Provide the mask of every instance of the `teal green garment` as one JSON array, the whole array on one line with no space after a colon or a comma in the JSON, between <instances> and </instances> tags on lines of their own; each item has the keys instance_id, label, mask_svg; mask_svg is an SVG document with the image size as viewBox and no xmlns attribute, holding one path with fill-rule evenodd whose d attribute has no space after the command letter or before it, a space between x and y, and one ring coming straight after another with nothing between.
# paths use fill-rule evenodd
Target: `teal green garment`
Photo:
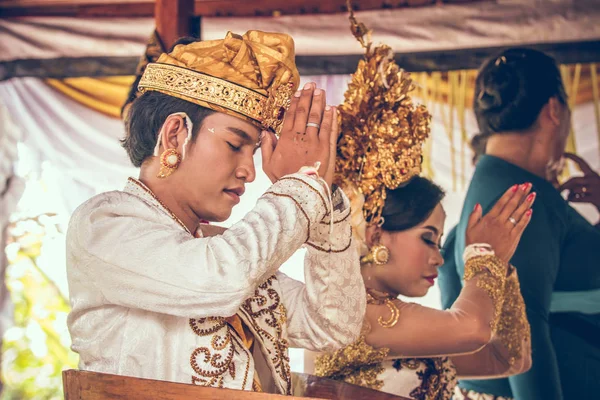
<instances>
[{"instance_id":1,"label":"teal green garment","mask_svg":"<svg viewBox=\"0 0 600 400\"><path fill-rule=\"evenodd\" d=\"M458 297L462 288L462 277L458 275L456 267L454 254L455 250L455 240L457 227L454 226L447 235L442 249L442 253L445 261L443 266L438 269L438 283L440 290L442 309L449 309Z\"/></svg>"},{"instance_id":2,"label":"teal green garment","mask_svg":"<svg viewBox=\"0 0 600 400\"><path fill-rule=\"evenodd\" d=\"M478 202L482 205L484 212L489 211L493 205L512 185L527 182L532 183L537 196L531 221L523 236L511 262L517 269L532 334L532 352L533 366L529 372L505 379L461 381L460 386L470 390L523 400L583 399L594 398L600 393L600 347L597 341L584 340L568 326L556 325L550 321L550 310L553 292L565 292L594 291L600 289L600 232L579 215L560 195L550 183L514 165L495 157L486 155L480 159L469 188L457 228L453 251L454 262L456 266L456 276L461 277L465 271L462 257L466 227L469 215ZM600 314L567 313L590 326L600 329ZM451 290L456 293L455 282Z\"/></svg>"},{"instance_id":3,"label":"teal green garment","mask_svg":"<svg viewBox=\"0 0 600 400\"><path fill-rule=\"evenodd\" d=\"M553 292L551 301L550 310L551 313L577 312L591 315L600 313L600 289L595 289L597 290L562 292Z\"/></svg>"}]
</instances>

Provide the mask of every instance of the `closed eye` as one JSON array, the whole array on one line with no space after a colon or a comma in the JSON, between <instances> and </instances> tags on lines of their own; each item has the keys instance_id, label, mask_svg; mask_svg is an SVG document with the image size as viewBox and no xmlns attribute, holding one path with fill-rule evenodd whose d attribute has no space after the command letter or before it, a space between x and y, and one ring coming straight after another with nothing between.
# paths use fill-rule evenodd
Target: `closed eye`
<instances>
[{"instance_id":1,"label":"closed eye","mask_svg":"<svg viewBox=\"0 0 600 400\"><path fill-rule=\"evenodd\" d=\"M428 245L436 248L440 250L442 250L442 249L441 245L433 241L426 238L422 238L423 241Z\"/></svg>"},{"instance_id":2,"label":"closed eye","mask_svg":"<svg viewBox=\"0 0 600 400\"><path fill-rule=\"evenodd\" d=\"M232 150L232 151L237 152L239 152L241 149L241 147L238 147L229 142L227 142L227 143Z\"/></svg>"}]
</instances>

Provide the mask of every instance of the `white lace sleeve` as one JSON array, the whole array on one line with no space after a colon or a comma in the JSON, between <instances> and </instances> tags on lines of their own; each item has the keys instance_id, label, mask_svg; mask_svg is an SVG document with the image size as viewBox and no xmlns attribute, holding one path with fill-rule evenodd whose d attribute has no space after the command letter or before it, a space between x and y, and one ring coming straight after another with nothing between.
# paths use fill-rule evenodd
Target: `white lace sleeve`
<instances>
[{"instance_id":1,"label":"white lace sleeve","mask_svg":"<svg viewBox=\"0 0 600 400\"><path fill-rule=\"evenodd\" d=\"M330 237L330 216L326 215L322 221L312 226L307 244L308 251L305 260L305 285L280 273L278 277L281 284L288 316L288 334L291 347L300 347L315 351L331 351L349 344L357 339L363 322L366 304L366 296L357 252L353 246L349 214L350 210L346 197L340 189L342 205L333 214L334 228ZM336 190L334 201L339 195Z\"/></svg>"}]
</instances>

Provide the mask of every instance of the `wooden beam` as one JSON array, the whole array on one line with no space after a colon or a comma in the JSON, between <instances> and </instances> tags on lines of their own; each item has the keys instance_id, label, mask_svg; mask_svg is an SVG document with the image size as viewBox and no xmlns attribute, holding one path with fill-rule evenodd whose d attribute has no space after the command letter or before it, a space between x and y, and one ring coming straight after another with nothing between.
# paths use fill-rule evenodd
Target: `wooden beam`
<instances>
[{"instance_id":1,"label":"wooden beam","mask_svg":"<svg viewBox=\"0 0 600 400\"><path fill-rule=\"evenodd\" d=\"M21 77L58 78L93 76L135 75L139 56L130 57L93 57L16 60L0 63L0 81L8 79ZM498 53L506 47L483 48L411 53L397 53L394 58L400 66L409 72L422 72L477 69L485 59ZM523 46L545 52L553 56L559 64L592 63L600 63L600 41L583 41L585 42L549 43ZM315 75L348 74L353 73L362 54L352 55L312 56L300 55L296 56L296 63L301 75Z\"/></svg>"},{"instance_id":2,"label":"wooden beam","mask_svg":"<svg viewBox=\"0 0 600 400\"><path fill-rule=\"evenodd\" d=\"M118 0L114 1L90 0L0 0L0 17L46 16L91 17L151 17L155 15L155 0ZM221 0L193 0L194 15L203 17L236 16L241 17L282 15L319 14L346 12L345 0ZM432 6L436 4L445 4L466 3L491 0L353 0L353 8L358 11L411 7Z\"/></svg>"},{"instance_id":3,"label":"wooden beam","mask_svg":"<svg viewBox=\"0 0 600 400\"><path fill-rule=\"evenodd\" d=\"M0 62L0 82L8 79L25 77L52 78L60 79L78 77L94 77L111 76L136 75L136 66L141 58L138 56L131 56L129 57L64 57L48 59L26 59Z\"/></svg>"},{"instance_id":4,"label":"wooden beam","mask_svg":"<svg viewBox=\"0 0 600 400\"><path fill-rule=\"evenodd\" d=\"M156 30L160 39L167 50L181 37L190 35L191 31L191 20L193 16L194 8L194 0L157 0L155 4L155 12Z\"/></svg>"},{"instance_id":5,"label":"wooden beam","mask_svg":"<svg viewBox=\"0 0 600 400\"><path fill-rule=\"evenodd\" d=\"M505 49L512 47L525 47L535 49L549 54L560 64L567 64L600 62L600 40L589 41L531 44L524 44L517 46L506 46L435 51L403 53L396 53L394 57L398 65L410 72L449 71L453 70L478 69L485 59L496 55ZM349 74L354 72L359 61L363 57L360 53L350 55L312 56L296 55L296 65L303 75Z\"/></svg>"},{"instance_id":6,"label":"wooden beam","mask_svg":"<svg viewBox=\"0 0 600 400\"><path fill-rule=\"evenodd\" d=\"M15 17L53 16L62 17L105 17L109 18L120 17L128 17L132 18L145 17L153 17L155 5L153 0L124 0L117 3L105 3L97 2L93 3L63 2L52 3L52 1L39 3L33 2L20 3L16 2L11 3L5 2L0 2L0 16L4 18Z\"/></svg>"}]
</instances>

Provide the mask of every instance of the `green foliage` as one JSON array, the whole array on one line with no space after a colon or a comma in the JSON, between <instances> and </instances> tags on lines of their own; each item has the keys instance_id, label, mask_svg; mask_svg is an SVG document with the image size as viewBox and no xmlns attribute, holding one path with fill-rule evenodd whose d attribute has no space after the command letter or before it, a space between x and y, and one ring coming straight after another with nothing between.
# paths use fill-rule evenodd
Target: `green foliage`
<instances>
[{"instance_id":1,"label":"green foliage","mask_svg":"<svg viewBox=\"0 0 600 400\"><path fill-rule=\"evenodd\" d=\"M21 220L11 226L7 251L9 262L6 279L14 307L14 325L8 329L3 338L2 371L2 380L4 384L2 400L23 399L63 399L62 380L61 374L63 369L76 368L78 359L77 355L70 350L70 339L66 325L66 319L70 308L68 301L53 282L37 264L42 250L43 241L48 239L48 235L61 235L49 215L38 217ZM64 268L64 265L54 265L53 268Z\"/></svg>"}]
</instances>

